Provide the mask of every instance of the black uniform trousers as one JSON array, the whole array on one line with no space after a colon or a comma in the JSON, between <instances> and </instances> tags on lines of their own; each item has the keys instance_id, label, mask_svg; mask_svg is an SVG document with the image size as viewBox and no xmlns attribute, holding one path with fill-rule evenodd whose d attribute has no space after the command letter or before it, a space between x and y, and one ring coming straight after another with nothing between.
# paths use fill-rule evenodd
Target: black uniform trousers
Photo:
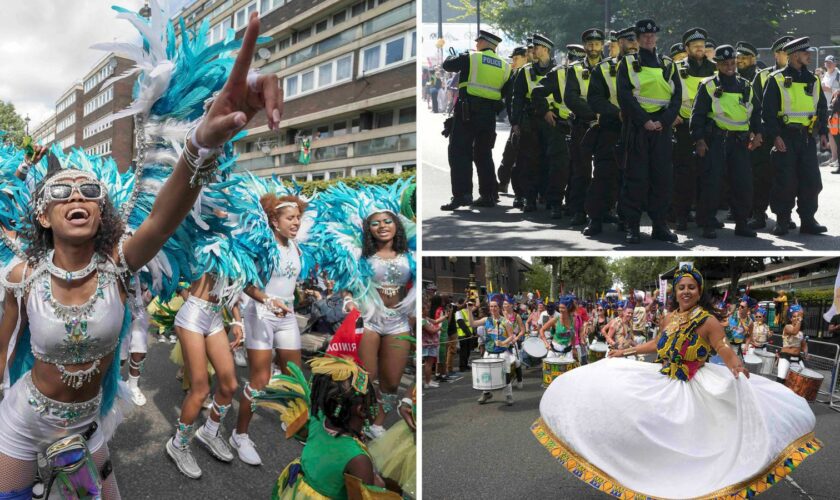
<instances>
[{"instance_id":1,"label":"black uniform trousers","mask_svg":"<svg viewBox=\"0 0 840 500\"><path fill-rule=\"evenodd\" d=\"M514 175L516 158L518 154L519 140L515 134L511 133L509 136L504 149L501 162L497 172L498 180L499 184L506 184L510 181L515 196L523 196L522 191L522 182L519 175Z\"/></svg>"},{"instance_id":2,"label":"black uniform trousers","mask_svg":"<svg viewBox=\"0 0 840 500\"><path fill-rule=\"evenodd\" d=\"M487 199L492 200L496 198L497 184L492 153L496 137L496 112L492 101L481 102L473 99L470 103L469 120L465 121L460 106L456 106L451 133L449 138L448 153L452 191L453 197L457 199L471 199L473 190L472 179L472 165L475 161L479 184L479 194Z\"/></svg>"},{"instance_id":3,"label":"black uniform trousers","mask_svg":"<svg viewBox=\"0 0 840 500\"><path fill-rule=\"evenodd\" d=\"M683 123L673 128L676 141L673 148L673 173L674 183L673 196L671 200L671 212L677 218L687 219L689 212L697 199L697 194L699 163L694 153L695 149L689 131L689 124L687 118Z\"/></svg>"},{"instance_id":4,"label":"black uniform trousers","mask_svg":"<svg viewBox=\"0 0 840 500\"><path fill-rule=\"evenodd\" d=\"M751 169L748 146L749 142L749 132L727 133L714 126L714 131L705 138L709 149L701 162L701 170L697 209L697 225L703 227L710 226L718 210L723 193L722 186L724 179L728 180L729 188L729 205L732 209L736 223L746 223L751 211L753 191Z\"/></svg>"},{"instance_id":5,"label":"black uniform trousers","mask_svg":"<svg viewBox=\"0 0 840 500\"><path fill-rule=\"evenodd\" d=\"M750 152L750 159L752 167L753 191L752 217L762 219L766 217L766 212L769 206L770 194L773 182L773 168L770 159L770 151L772 147L772 143L763 143L759 148Z\"/></svg>"},{"instance_id":6,"label":"black uniform trousers","mask_svg":"<svg viewBox=\"0 0 840 500\"><path fill-rule=\"evenodd\" d=\"M574 122L572 127L569 145L569 166L570 174L568 190L567 211L572 214L584 212L584 206L592 175L592 149L582 147L584 137L589 129L589 123Z\"/></svg>"},{"instance_id":7,"label":"black uniform trousers","mask_svg":"<svg viewBox=\"0 0 840 500\"><path fill-rule=\"evenodd\" d=\"M642 213L646 210L655 225L664 225L673 192L673 170L672 159L673 149L671 128L666 128L659 132L646 130L642 127L632 126L624 173L619 202L622 219L629 225L636 226L640 223ZM658 118L655 114L652 118L655 122Z\"/></svg>"},{"instance_id":8,"label":"black uniform trousers","mask_svg":"<svg viewBox=\"0 0 840 500\"><path fill-rule=\"evenodd\" d=\"M620 130L609 127L599 126L596 130L592 130L588 133L597 133L594 143L594 165L592 179L586 194L585 205L585 210L588 216L595 221L601 219L615 206L618 195L619 173L615 147L619 138Z\"/></svg>"},{"instance_id":9,"label":"black uniform trousers","mask_svg":"<svg viewBox=\"0 0 840 500\"><path fill-rule=\"evenodd\" d=\"M522 117L520 126L519 149L513 177L520 175L526 199L535 202L538 194L542 194L550 206L559 206L562 202L565 187L568 181L568 173L569 153L567 139L570 127L561 122L552 128L540 115L532 113Z\"/></svg>"},{"instance_id":10,"label":"black uniform trousers","mask_svg":"<svg viewBox=\"0 0 840 500\"><path fill-rule=\"evenodd\" d=\"M781 133L787 152L783 153L776 151L770 152L774 170L774 177L770 205L773 212L778 218L789 218L795 204L802 222L812 222L818 207L818 196L822 189L821 177L816 153L817 149L815 138L804 128L785 127Z\"/></svg>"}]
</instances>

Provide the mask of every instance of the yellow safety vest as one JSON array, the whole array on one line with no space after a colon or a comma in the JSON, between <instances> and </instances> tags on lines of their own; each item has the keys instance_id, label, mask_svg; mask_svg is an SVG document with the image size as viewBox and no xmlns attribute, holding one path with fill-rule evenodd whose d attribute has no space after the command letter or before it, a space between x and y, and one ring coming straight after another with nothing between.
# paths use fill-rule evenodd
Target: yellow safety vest
<instances>
[{"instance_id":1,"label":"yellow safety vest","mask_svg":"<svg viewBox=\"0 0 840 500\"><path fill-rule=\"evenodd\" d=\"M714 96L718 83L717 77L709 77L703 80L703 84L711 99L711 110L707 116L715 121L716 124L720 129L730 131L748 131L750 118L753 110L752 99L753 95L752 86L749 87L749 99L747 103L743 103L742 100L744 94L740 92L722 92L720 97Z\"/></svg>"},{"instance_id":2,"label":"yellow safety vest","mask_svg":"<svg viewBox=\"0 0 840 500\"><path fill-rule=\"evenodd\" d=\"M612 59L601 62L596 68L596 70L600 71L607 86L609 93L609 101L617 107L619 106L617 99L616 81L617 81L617 71L614 71L616 75L610 74L610 69L617 65L618 61L613 59Z\"/></svg>"},{"instance_id":3,"label":"yellow safety vest","mask_svg":"<svg viewBox=\"0 0 840 500\"><path fill-rule=\"evenodd\" d=\"M469 71L467 80L459 83L459 88L465 88L468 95L494 100L502 100L501 89L510 77L511 71L510 65L503 59L493 52L489 51L471 51L469 55Z\"/></svg>"},{"instance_id":4,"label":"yellow safety vest","mask_svg":"<svg viewBox=\"0 0 840 500\"><path fill-rule=\"evenodd\" d=\"M571 110L566 105L565 89L566 85L566 67L557 67L556 72L558 80L558 85L561 98L561 102L557 103L551 94L548 97L549 108L554 110L560 118L566 120L571 116Z\"/></svg>"},{"instance_id":5,"label":"yellow safety vest","mask_svg":"<svg viewBox=\"0 0 840 500\"><path fill-rule=\"evenodd\" d=\"M523 72L524 71L527 88L526 94L526 98L530 100L532 93L533 89L545 78L545 75L536 74L536 71L533 71L533 65L530 63L522 67Z\"/></svg>"},{"instance_id":6,"label":"yellow safety vest","mask_svg":"<svg viewBox=\"0 0 840 500\"><path fill-rule=\"evenodd\" d=\"M640 71L634 71L633 64L636 59L634 54L628 54L625 58L628 74L633 90L633 95L644 111L650 113L654 113L660 111L669 105L671 97L674 91L674 83L669 79L666 80L663 68L654 68L642 66Z\"/></svg>"},{"instance_id":7,"label":"yellow safety vest","mask_svg":"<svg viewBox=\"0 0 840 500\"><path fill-rule=\"evenodd\" d=\"M591 71L589 69L584 67L583 62L580 61L573 63L572 67L574 71L576 77L579 84L580 91L580 95L585 99L587 97Z\"/></svg>"},{"instance_id":8,"label":"yellow safety vest","mask_svg":"<svg viewBox=\"0 0 840 500\"><path fill-rule=\"evenodd\" d=\"M771 73L775 70L772 67L762 69L758 72L760 84L762 92L766 87L766 83L769 78Z\"/></svg>"},{"instance_id":9,"label":"yellow safety vest","mask_svg":"<svg viewBox=\"0 0 840 500\"><path fill-rule=\"evenodd\" d=\"M776 80L780 92L781 104L778 115L785 124L798 124L807 126L811 125L812 121L816 115L821 89L820 85L815 76L814 77L815 82L812 89L812 96L805 93L806 83L792 82L790 87L784 86L785 78L783 74L783 70L777 70L770 75Z\"/></svg>"},{"instance_id":10,"label":"yellow safety vest","mask_svg":"<svg viewBox=\"0 0 840 500\"><path fill-rule=\"evenodd\" d=\"M679 75L679 79L681 83L682 94L681 99L680 116L685 119L690 119L693 105L695 99L700 86L706 77L693 76L687 73L684 78L680 69L688 70L688 60L678 63L682 66L678 69Z\"/></svg>"},{"instance_id":11,"label":"yellow safety vest","mask_svg":"<svg viewBox=\"0 0 840 500\"><path fill-rule=\"evenodd\" d=\"M457 333L458 337L463 337L467 336L467 331L463 329L458 323L458 320L461 319L469 326L470 322L470 318L466 317L469 313L464 310L457 310L454 318L457 328Z\"/></svg>"}]
</instances>

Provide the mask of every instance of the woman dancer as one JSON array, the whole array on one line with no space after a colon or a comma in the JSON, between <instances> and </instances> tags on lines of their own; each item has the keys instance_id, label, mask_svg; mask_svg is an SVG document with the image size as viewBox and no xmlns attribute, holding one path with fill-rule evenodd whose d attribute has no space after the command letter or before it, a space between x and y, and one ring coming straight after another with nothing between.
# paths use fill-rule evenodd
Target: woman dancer
<instances>
[{"instance_id":1,"label":"woman dancer","mask_svg":"<svg viewBox=\"0 0 840 500\"><path fill-rule=\"evenodd\" d=\"M516 351L521 351L521 340L524 336L526 331L521 317L516 312L513 307L513 299L509 297L505 297L502 306L502 312L505 318L512 326L513 335L516 335ZM523 389L523 379L521 363L521 354L517 352L520 362L516 364L514 369L517 382L517 389Z\"/></svg>"},{"instance_id":2,"label":"woman dancer","mask_svg":"<svg viewBox=\"0 0 840 500\"><path fill-rule=\"evenodd\" d=\"M769 326L768 326L765 321L767 314L765 307L759 307L755 313L752 334L750 338L750 341L752 348L751 350L764 348L769 338L770 332Z\"/></svg>"},{"instance_id":3,"label":"woman dancer","mask_svg":"<svg viewBox=\"0 0 840 500\"><path fill-rule=\"evenodd\" d=\"M632 329L632 325L634 309L630 303L624 303L620 316L613 319L607 327L605 337L608 345L614 349L626 349L635 345L635 341Z\"/></svg>"},{"instance_id":4,"label":"woman dancer","mask_svg":"<svg viewBox=\"0 0 840 500\"><path fill-rule=\"evenodd\" d=\"M789 371L791 363L797 363L801 365L803 357L807 356L807 343L801 330L801 326L804 315L802 308L798 303L790 306L788 311L789 319L789 324L785 325L783 330L782 347L781 351L777 353L778 363L777 382L784 384Z\"/></svg>"},{"instance_id":5,"label":"woman dancer","mask_svg":"<svg viewBox=\"0 0 840 500\"><path fill-rule=\"evenodd\" d=\"M726 343L719 312L713 305L700 272L686 264L675 273L670 314L665 317L661 336L633 349L612 351L609 359L573 370L556 379L545 393L540 405L541 417L531 426L536 438L570 471L591 485L616 497L652 497L679 498L739 496L747 497L770 488L822 445L814 436L815 417L804 399L762 377L750 377L740 360ZM593 419L606 414L622 414L622 425L600 427L596 434L589 432ZM657 364L620 358L634 353L658 353ZM705 363L715 348L727 366Z\"/></svg>"}]
</instances>

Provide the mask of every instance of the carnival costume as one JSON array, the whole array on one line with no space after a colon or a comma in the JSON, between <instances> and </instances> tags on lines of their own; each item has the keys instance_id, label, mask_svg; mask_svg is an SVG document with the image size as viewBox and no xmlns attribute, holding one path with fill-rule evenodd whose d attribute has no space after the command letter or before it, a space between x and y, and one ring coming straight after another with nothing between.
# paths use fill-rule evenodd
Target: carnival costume
<instances>
[{"instance_id":1,"label":"carnival costume","mask_svg":"<svg viewBox=\"0 0 840 500\"><path fill-rule=\"evenodd\" d=\"M290 375L275 374L263 393L257 396L258 404L279 411L281 420L286 426L286 438L297 436L302 440L305 429L305 444L300 458L289 463L278 478L272 493L272 499L301 499L314 500L347 498L345 469L350 460L360 455L370 455L366 446L358 437L337 432L326 427L327 418L321 411L316 416L310 413L311 388L300 369L293 363L288 363ZM332 356L327 356L309 361L313 375L328 375L336 382L350 380L350 390L341 397L336 413L350 411L346 407L354 396L367 394L373 388L369 385L368 374L351 360ZM395 493L356 481L366 498L400 498Z\"/></svg>"},{"instance_id":2,"label":"carnival costume","mask_svg":"<svg viewBox=\"0 0 840 500\"><path fill-rule=\"evenodd\" d=\"M657 345L657 364L620 358L608 358L574 370L556 379L549 387L541 400L540 417L530 428L535 436L567 470L593 487L616 497L705 498L724 496L748 498L764 491L790 473L802 460L822 447L814 435L815 417L805 400L786 388L763 377L735 378L727 367L704 363L713 351L697 331L704 322L716 319L701 307L695 306L692 310L673 314ZM590 423L599 415L622 415L621 425L591 427ZM702 289L702 276L694 270L677 272L674 284L687 274L695 278Z\"/></svg>"}]
</instances>

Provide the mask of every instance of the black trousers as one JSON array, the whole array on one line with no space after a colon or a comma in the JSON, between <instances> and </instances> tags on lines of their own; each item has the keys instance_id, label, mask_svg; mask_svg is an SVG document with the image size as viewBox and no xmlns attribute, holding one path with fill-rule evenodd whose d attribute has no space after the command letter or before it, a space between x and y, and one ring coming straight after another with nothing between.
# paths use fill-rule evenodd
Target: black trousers
<instances>
[{"instance_id":1,"label":"black trousers","mask_svg":"<svg viewBox=\"0 0 840 500\"><path fill-rule=\"evenodd\" d=\"M568 148L567 139L569 127L561 123L553 127L540 116L532 114L522 118L520 126L519 148L513 177L520 175L525 197L530 201L536 201L537 195L541 193L552 206L559 205L563 200L564 189L568 179Z\"/></svg>"},{"instance_id":2,"label":"black trousers","mask_svg":"<svg viewBox=\"0 0 840 500\"><path fill-rule=\"evenodd\" d=\"M633 126L627 153L627 158L619 200L622 217L628 225L639 225L642 213L646 211L655 225L664 225L673 192L672 136L670 127L660 132L647 131L642 127Z\"/></svg>"},{"instance_id":3,"label":"black trousers","mask_svg":"<svg viewBox=\"0 0 840 500\"><path fill-rule=\"evenodd\" d=\"M775 175L771 192L771 209L778 218L789 218L795 204L801 220L805 222L812 222L818 207L818 196L822 189L821 176L817 159L817 148L815 138L804 129L785 128L781 135L786 147L785 154L774 150L771 154Z\"/></svg>"},{"instance_id":4,"label":"black trousers","mask_svg":"<svg viewBox=\"0 0 840 500\"><path fill-rule=\"evenodd\" d=\"M430 91L430 95L433 113L438 113L439 111L438 100L438 96L440 89L436 88L431 88Z\"/></svg>"},{"instance_id":5,"label":"black trousers","mask_svg":"<svg viewBox=\"0 0 840 500\"><path fill-rule=\"evenodd\" d=\"M474 337L468 337L459 337L459 371L463 372L469 370L468 366L471 352L474 347L473 346Z\"/></svg>"},{"instance_id":6,"label":"black trousers","mask_svg":"<svg viewBox=\"0 0 840 500\"><path fill-rule=\"evenodd\" d=\"M773 174L773 170L770 158L770 151L773 145L765 142L757 149L750 152L750 159L752 167L753 191L752 216L755 218L762 218L766 217L766 212L769 206L770 195L772 187Z\"/></svg>"},{"instance_id":7,"label":"black trousers","mask_svg":"<svg viewBox=\"0 0 840 500\"><path fill-rule=\"evenodd\" d=\"M695 150L689 131L688 121L686 121L674 128L674 136L676 140L673 149L673 172L674 184L673 195L671 199L671 209L674 216L678 218L686 218L697 200L698 173L701 167L694 152Z\"/></svg>"},{"instance_id":8,"label":"black trousers","mask_svg":"<svg viewBox=\"0 0 840 500\"><path fill-rule=\"evenodd\" d=\"M514 175L514 173L521 174L521 172L515 172L514 169L519 146L519 140L517 135L510 133L504 149L501 162L497 172L498 180L499 184L506 184L510 182L516 196L522 196L522 186L521 175Z\"/></svg>"},{"instance_id":9,"label":"black trousers","mask_svg":"<svg viewBox=\"0 0 840 500\"><path fill-rule=\"evenodd\" d=\"M592 176L592 150L583 147L584 137L589 129L588 123L576 123L572 125L569 146L569 166L570 176L569 180L567 210L573 214L584 212L585 202Z\"/></svg>"},{"instance_id":10,"label":"black trousers","mask_svg":"<svg viewBox=\"0 0 840 500\"><path fill-rule=\"evenodd\" d=\"M471 103L471 111L469 120L465 121L459 106L456 106L451 133L449 137L448 154L452 191L453 197L463 199L471 199L473 190L472 179L472 166L475 162L479 183L479 194L488 199L494 199L498 190L492 153L495 142L496 134L495 111L491 105L486 104L480 105Z\"/></svg>"},{"instance_id":11,"label":"black trousers","mask_svg":"<svg viewBox=\"0 0 840 500\"><path fill-rule=\"evenodd\" d=\"M703 227L710 226L719 207L722 196L722 183L725 178L729 182L729 206L732 208L736 223L745 223L750 216L753 192L751 169L748 146L749 142L748 133L727 135L716 132L706 137L707 144L709 148L701 162L700 189L697 208L697 225Z\"/></svg>"},{"instance_id":12,"label":"black trousers","mask_svg":"<svg viewBox=\"0 0 840 500\"><path fill-rule=\"evenodd\" d=\"M615 206L618 195L619 177L619 172L615 148L617 142L619 138L620 130L602 126L597 128L597 136L595 140L593 176L586 194L585 205L585 210L588 216L594 220L601 219ZM590 133L596 133L593 129Z\"/></svg>"}]
</instances>

